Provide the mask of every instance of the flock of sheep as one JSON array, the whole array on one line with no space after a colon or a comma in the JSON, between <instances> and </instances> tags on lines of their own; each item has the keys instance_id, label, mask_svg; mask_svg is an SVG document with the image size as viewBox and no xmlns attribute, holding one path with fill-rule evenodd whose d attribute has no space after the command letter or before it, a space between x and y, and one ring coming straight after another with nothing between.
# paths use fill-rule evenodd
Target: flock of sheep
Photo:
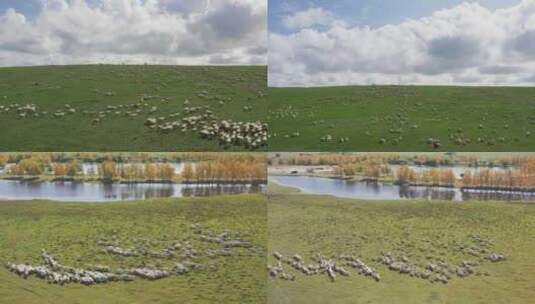
<instances>
[{"instance_id":1,"label":"flock of sheep","mask_svg":"<svg viewBox=\"0 0 535 304\"><path fill-rule=\"evenodd\" d=\"M184 109L185 116L181 119L176 118L181 113L176 113L172 114L167 117L151 117L147 118L145 125L151 129L155 129L162 133L168 133L178 129L183 132L192 131L197 132L201 137L209 139L217 139L221 145L243 146L250 149L256 149L266 145L268 137L268 125L259 121L251 122L246 122L227 120L218 120L211 108L208 104L207 106L192 107L186 106ZM185 105L190 103L186 100Z\"/></svg>"},{"instance_id":2,"label":"flock of sheep","mask_svg":"<svg viewBox=\"0 0 535 304\"><path fill-rule=\"evenodd\" d=\"M241 239L237 233L233 233L227 230L222 233L217 233L202 228L201 224L193 224L191 228L197 240L208 245L200 249L195 249L189 241L182 242L174 241L169 243L167 247L157 250L152 250L144 243L140 243L132 248L125 248L121 247L116 237L104 238L98 241L97 245L101 247L101 253L116 256L122 258L141 257L174 261L173 267L158 267L147 264L143 261L140 267L120 268L114 269L105 265L92 265L85 268L78 268L64 265L58 262L56 258L43 250L41 256L43 264L36 266L26 264L6 263L6 268L10 271L25 278L33 276L51 283L61 285L75 283L86 285L102 284L121 281L126 282L133 281L137 279L156 280L168 277L172 275L181 275L205 268L209 268L197 261L203 257L213 259L238 255L253 255L258 254L258 249L249 241Z\"/></svg>"},{"instance_id":3,"label":"flock of sheep","mask_svg":"<svg viewBox=\"0 0 535 304\"><path fill-rule=\"evenodd\" d=\"M506 136L510 131L510 122L515 121L506 114L496 118L486 111L480 113L479 124L472 127L458 128L465 123L458 117L450 117L437 106L426 107L422 102L399 101L392 104L388 111L375 115L371 111L369 117L354 118L363 123L361 127L352 126L350 120L343 122L348 119L343 111L339 117L331 117L327 121L324 115L325 109L334 110L329 108L357 102L361 105L358 110L360 114L369 105L375 112L373 101L356 99L349 101L332 97L324 100L309 100L307 105L301 108L297 108L291 105L285 105L270 111L268 117L270 124L278 126L280 131L273 132L272 137L277 138L290 139L302 136L304 130L292 129L284 127L295 125L305 128L314 128L319 143L326 144L344 144L349 142L349 138L340 134L342 130L347 130L343 134L354 134L358 132L360 137L365 136L368 143L377 143L382 146L387 145L397 146L416 136L420 136L423 131L420 123L430 122L438 126L447 126L446 135L438 136L438 130L425 130L431 136L419 138L419 142L431 149L440 150L446 141L456 146L466 146L472 144L491 146L513 142L518 142L529 139L532 133L528 124L511 137ZM421 116L423 111L429 112L428 116L416 120L416 117ZM497 120L503 120L502 126L497 125ZM351 107L346 111L355 111ZM530 124L534 124L533 118ZM473 112L478 113L479 109ZM361 138L359 142L364 142Z\"/></svg>"},{"instance_id":4,"label":"flock of sheep","mask_svg":"<svg viewBox=\"0 0 535 304\"><path fill-rule=\"evenodd\" d=\"M133 118L144 115L149 117L145 120L145 125L161 134L169 133L175 130L180 130L184 132L193 131L203 138L216 140L223 146L241 146L253 150L263 147L267 144L268 134L268 125L260 121L237 121L216 118L211 105L199 106L189 106L190 101L186 99L182 112L177 112L164 116L156 116L160 111L159 106L151 101L156 100L164 104L169 103L170 99L166 97L143 95L138 102L114 105L108 105L100 110L85 110L77 109L68 104L63 105L51 113L42 110L35 104L31 103L25 104L13 103L5 105L0 105L0 113L15 113L19 119L45 117L49 116L56 119L79 113L84 116L89 117L93 126L97 126L109 117L128 117ZM250 112L253 108L250 104L243 107L243 112ZM200 98L206 98L208 93L204 91L199 94ZM223 106L227 101L222 99L218 103ZM263 96L263 92L259 92L258 96Z\"/></svg>"},{"instance_id":5,"label":"flock of sheep","mask_svg":"<svg viewBox=\"0 0 535 304\"><path fill-rule=\"evenodd\" d=\"M43 265L35 266L23 264L6 263L7 269L16 274L25 278L33 275L50 283L62 285L72 283L77 283L85 285L90 285L107 283L120 281L127 282L140 278L151 280L157 280L168 276L172 273L180 274L185 273L183 269L189 266L196 266L196 264L189 264L177 263L173 269L167 270L145 267L126 269L120 269L112 271L110 267L99 265L91 266L85 269L72 267L61 264L51 255L50 255L43 250L42 256Z\"/></svg>"},{"instance_id":6,"label":"flock of sheep","mask_svg":"<svg viewBox=\"0 0 535 304\"><path fill-rule=\"evenodd\" d=\"M169 98L157 96L143 95L139 102L127 104L113 105L108 105L100 111L78 109L66 104L49 114L54 118L60 118L78 113L91 117L93 125L98 125L108 117L135 117L143 115L149 115L145 122L148 127L155 129L160 133L169 133L176 129L183 132L194 131L204 138L218 140L221 145L242 146L249 149L257 149L266 145L270 136L290 139L300 137L302 132L296 131L268 135L268 124L260 121L236 121L220 119L215 116L211 105L201 106L189 106L189 99L184 102L185 107L182 113L178 112L165 116L155 116L159 111L159 107L150 101L156 100L166 104L170 102ZM372 116L369 123L368 128L376 126L382 128L387 127L386 133L378 138L377 142L382 145L388 144L397 145L406 139L405 132L420 129L419 125L411 121L408 114L407 105L398 105L404 110L381 117ZM519 141L521 137L527 138L531 137L531 131L524 128L524 135L513 138L498 135L498 130L491 130L491 134L478 136L474 135L470 136L466 130L457 127L448 129L448 140L456 145L463 146L474 143L483 144L490 146L511 141ZM49 112L40 110L38 106L32 103L26 104L13 103L0 106L0 113L15 113L20 118L34 118L48 116ZM337 124L327 124L324 119L312 121L313 126L321 126L322 130L319 139L321 143L337 143L344 144L350 141L349 137L326 134L329 129L340 129ZM294 107L289 106L268 113L266 120L287 119L297 119L300 114ZM441 149L445 139L433 136L421 140L424 144L433 149ZM485 130L485 124L490 118L488 113L484 113L480 124L477 129L481 132ZM252 105L244 105L243 112L249 112L253 109ZM207 98L208 92L204 91L197 95L201 98ZM374 137L371 130L365 130L365 136ZM228 100L220 99L218 105L224 105ZM504 123L503 129L509 129L509 124ZM257 96L265 96L260 91ZM433 113L439 109L431 108Z\"/></svg>"},{"instance_id":7,"label":"flock of sheep","mask_svg":"<svg viewBox=\"0 0 535 304\"><path fill-rule=\"evenodd\" d=\"M383 253L374 261L379 265L383 265L390 271L429 281L429 282L446 284L455 277L464 278L473 275L489 275L488 272L481 272L476 269L485 262L501 262L507 259L504 255L491 252L492 242L479 236L471 236L471 244L456 244L456 251L464 256L470 255L471 259L464 259L458 264L446 261L446 257L427 256L424 261L413 258L408 253L400 251L395 254L391 252ZM297 273L307 276L326 274L333 283L338 276L350 276L348 269L353 268L362 276L371 278L378 282L382 279L377 270L363 262L360 258L350 255L343 254L336 258L328 258L319 254L311 259L311 263L306 263L301 255L297 254L287 257L275 251L273 255L276 261L276 265L268 265L268 273L272 278L290 281L294 281ZM285 265L296 270L292 272L286 270Z\"/></svg>"},{"instance_id":8,"label":"flock of sheep","mask_svg":"<svg viewBox=\"0 0 535 304\"><path fill-rule=\"evenodd\" d=\"M338 263L333 259L329 259L322 255L318 255L311 263L305 263L301 255L297 254L294 255L290 258L284 256L276 251L273 255L277 261L277 265L267 265L268 272L271 277L291 281L295 280L295 275L286 272L283 265L285 264L307 276L326 274L333 283L336 279L337 275L348 276L351 274L343 265L357 269L358 273L361 275L372 278L377 281L380 281L381 277L377 271L367 265L359 259L353 256L347 256L343 255L340 257L343 261L342 263Z\"/></svg>"}]
</instances>

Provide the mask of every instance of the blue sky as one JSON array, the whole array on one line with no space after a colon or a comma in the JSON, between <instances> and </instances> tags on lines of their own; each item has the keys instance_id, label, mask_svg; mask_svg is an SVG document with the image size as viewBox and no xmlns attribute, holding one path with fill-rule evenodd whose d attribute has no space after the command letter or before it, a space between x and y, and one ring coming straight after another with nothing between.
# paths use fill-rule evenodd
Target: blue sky
<instances>
[{"instance_id":1,"label":"blue sky","mask_svg":"<svg viewBox=\"0 0 535 304\"><path fill-rule=\"evenodd\" d=\"M39 0L28 0L24 1L18 0L0 0L0 14L3 14L7 9L12 8L30 18L36 16L40 10L41 5Z\"/></svg>"},{"instance_id":2,"label":"blue sky","mask_svg":"<svg viewBox=\"0 0 535 304\"><path fill-rule=\"evenodd\" d=\"M26 18L31 19L35 18L41 12L42 4L43 0L0 0L0 14L4 14L6 10L11 8L24 15ZM96 4L100 0L87 0L84 2L91 4Z\"/></svg>"},{"instance_id":3,"label":"blue sky","mask_svg":"<svg viewBox=\"0 0 535 304\"><path fill-rule=\"evenodd\" d=\"M397 24L409 18L415 19L431 15L434 11L451 8L464 2L476 2L489 9L506 8L518 3L518 0L483 0L477 1L455 0L269 0L269 28L271 32L284 33L289 33L294 31L285 27L282 22L284 16L313 7L320 7L331 12L345 22L351 25L378 27L387 24Z\"/></svg>"}]
</instances>

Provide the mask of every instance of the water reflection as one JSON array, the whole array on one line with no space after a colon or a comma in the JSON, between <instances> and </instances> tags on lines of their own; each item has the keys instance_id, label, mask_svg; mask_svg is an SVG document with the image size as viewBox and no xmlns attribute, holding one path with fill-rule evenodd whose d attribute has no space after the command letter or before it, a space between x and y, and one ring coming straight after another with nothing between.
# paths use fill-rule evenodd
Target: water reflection
<instances>
[{"instance_id":1,"label":"water reflection","mask_svg":"<svg viewBox=\"0 0 535 304\"><path fill-rule=\"evenodd\" d=\"M491 191L462 191L457 188L440 188L401 186L390 184L372 183L356 182L325 178L300 176L270 176L269 180L279 184L300 189L304 193L323 195L332 195L340 197L352 198L370 200L407 200L411 199L444 200L452 201L481 200L516 201L535 201L535 194Z\"/></svg>"},{"instance_id":2,"label":"water reflection","mask_svg":"<svg viewBox=\"0 0 535 304\"><path fill-rule=\"evenodd\" d=\"M440 200L452 200L457 201L461 199L457 196L461 193L457 189L441 188L416 187L402 186L398 186L399 190L399 198L406 199L417 199Z\"/></svg>"},{"instance_id":3,"label":"water reflection","mask_svg":"<svg viewBox=\"0 0 535 304\"><path fill-rule=\"evenodd\" d=\"M182 188L182 196L186 197L197 196L209 196L229 194L252 193L258 193L263 191L262 186L258 185L214 185L207 187L203 187L187 186Z\"/></svg>"},{"instance_id":4,"label":"water reflection","mask_svg":"<svg viewBox=\"0 0 535 304\"><path fill-rule=\"evenodd\" d=\"M68 182L41 183L37 182L24 182L0 180L0 199L20 200L43 199L66 201L93 202L101 202L121 200L132 200L158 198L177 197L208 196L224 194L256 193L265 191L265 185L245 185L227 184L223 185L195 184L188 185L182 184L112 184L90 183Z\"/></svg>"},{"instance_id":5,"label":"water reflection","mask_svg":"<svg viewBox=\"0 0 535 304\"><path fill-rule=\"evenodd\" d=\"M461 194L463 195L463 200L496 200L517 201L535 201L535 194L533 193L508 192L493 191L465 191Z\"/></svg>"}]
</instances>

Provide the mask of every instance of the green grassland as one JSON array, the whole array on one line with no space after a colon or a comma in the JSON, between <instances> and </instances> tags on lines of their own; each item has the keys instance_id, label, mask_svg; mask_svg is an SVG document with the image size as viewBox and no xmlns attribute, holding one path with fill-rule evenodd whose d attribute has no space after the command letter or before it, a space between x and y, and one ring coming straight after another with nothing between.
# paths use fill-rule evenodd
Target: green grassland
<instances>
[{"instance_id":1,"label":"green grassland","mask_svg":"<svg viewBox=\"0 0 535 304\"><path fill-rule=\"evenodd\" d=\"M5 303L262 303L266 301L265 258L267 237L266 216L266 201L264 195L236 195L205 198L181 199L166 199L102 204L80 203L61 203L45 201L0 202L0 302ZM212 259L202 255L197 262L204 266L200 269L180 276L175 275L155 281L137 280L130 282L117 282L88 286L74 283L62 286L51 284L32 276L25 279L7 271L3 266L5 262L28 263L39 266L41 249L45 249L63 264L76 267L99 264L114 267L139 267L144 264L149 264L165 266L174 261L143 256L125 258L102 253L96 243L103 237L115 236L126 246L138 240L148 240L158 246L172 240L188 240L197 248L202 249L202 244L191 235L190 227L194 222L214 231L228 230L238 233L257 248L257 254L229 256Z\"/></svg>"},{"instance_id":2,"label":"green grassland","mask_svg":"<svg viewBox=\"0 0 535 304\"><path fill-rule=\"evenodd\" d=\"M225 149L215 140L202 139L194 130L183 132L176 130L168 134L162 134L144 125L148 117L164 117L179 112L178 121L185 115L183 111L186 106L193 107L208 106L217 118L248 122L259 120L264 121L266 114L266 66L256 66L213 67L207 66L160 66L89 65L85 66L57 66L0 68L0 105L17 104L21 105L34 104L38 107L38 112L49 112L39 117L29 116L21 119L15 111L0 114L0 151L201 151L219 151ZM122 109L120 115L111 110L98 124L92 124L96 113L106 111L108 106L131 105L141 101L148 104L139 115L133 117L126 114L126 108ZM65 110L67 104L77 111L58 118L53 116L54 111ZM246 150L240 146L231 146L227 150ZM158 108L154 113L148 113L153 106ZM183 104L187 98L190 105Z\"/></svg>"},{"instance_id":3,"label":"green grassland","mask_svg":"<svg viewBox=\"0 0 535 304\"><path fill-rule=\"evenodd\" d=\"M345 87L302 88L272 88L268 89L269 101L269 112L268 121L272 135L269 141L270 151L421 151L509 151L522 152L535 150L535 88L487 87L387 86L349 86ZM332 141L321 141L328 135L332 137ZM341 137L349 141L340 142Z\"/></svg>"},{"instance_id":4,"label":"green grassland","mask_svg":"<svg viewBox=\"0 0 535 304\"><path fill-rule=\"evenodd\" d=\"M308 264L313 254L320 253L328 257L336 257L342 254L357 256L380 273L382 279L378 282L360 275L351 267L349 277L338 276L332 283L326 274L306 276L287 266L286 271L295 275L295 281L287 281L270 277L268 281L268 303L457 303L532 303L535 293L535 258L532 254L535 250L535 205L491 202L470 202L459 204L448 202L404 201L384 201L370 202L324 196L303 195L291 189L270 185L268 207L268 264L277 264L272 253L277 252L290 257L298 252ZM469 243L471 235L477 235L492 242L491 251L506 255L507 260L495 263L481 259L474 275L463 278L453 276L447 284L429 281L392 271L375 259L383 252L405 252L411 262L426 261L424 255L431 255L453 264L463 260L478 261L476 257L460 254L453 243Z\"/></svg>"}]
</instances>

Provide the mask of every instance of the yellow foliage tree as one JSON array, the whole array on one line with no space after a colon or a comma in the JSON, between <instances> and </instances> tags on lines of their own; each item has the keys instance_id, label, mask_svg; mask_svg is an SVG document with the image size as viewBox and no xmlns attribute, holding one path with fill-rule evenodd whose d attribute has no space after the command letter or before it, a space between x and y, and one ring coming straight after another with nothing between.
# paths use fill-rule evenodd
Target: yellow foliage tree
<instances>
[{"instance_id":1,"label":"yellow foliage tree","mask_svg":"<svg viewBox=\"0 0 535 304\"><path fill-rule=\"evenodd\" d=\"M55 176L66 176L67 174L67 169L65 164L59 163L55 163L52 168Z\"/></svg>"},{"instance_id":2,"label":"yellow foliage tree","mask_svg":"<svg viewBox=\"0 0 535 304\"><path fill-rule=\"evenodd\" d=\"M115 162L110 160L107 160L102 163L100 167L100 175L103 179L110 180L117 177L118 176L118 172L117 167Z\"/></svg>"}]
</instances>

